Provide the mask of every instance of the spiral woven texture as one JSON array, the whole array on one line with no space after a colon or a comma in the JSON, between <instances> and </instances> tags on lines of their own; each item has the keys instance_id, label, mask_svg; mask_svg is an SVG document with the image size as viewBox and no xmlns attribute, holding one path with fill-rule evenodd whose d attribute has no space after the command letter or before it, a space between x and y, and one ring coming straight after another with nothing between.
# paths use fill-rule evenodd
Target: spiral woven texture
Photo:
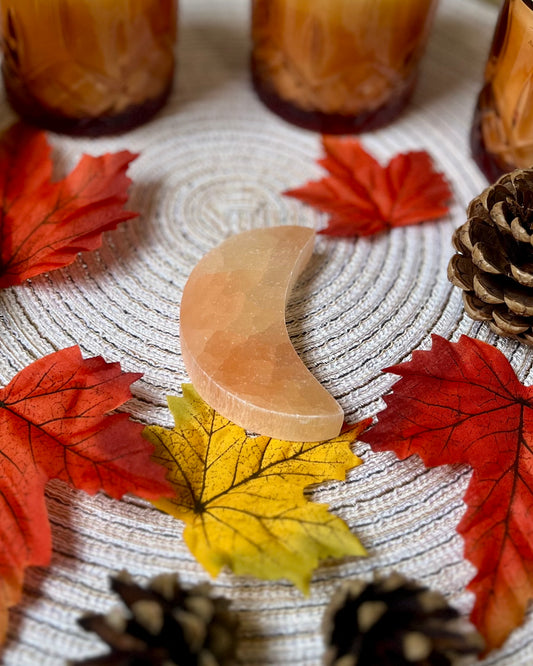
<instances>
[{"instance_id":1,"label":"spiral woven texture","mask_svg":"<svg viewBox=\"0 0 533 666\"><path fill-rule=\"evenodd\" d=\"M231 235L250 228L290 224L324 227L323 215L280 193L323 175L315 160L321 155L320 136L288 125L263 107L252 91L248 75L249 0L181 0L176 86L169 103L151 123L120 137L89 140L49 135L58 172L66 173L84 152L96 155L125 148L141 154L128 171L133 179L130 204L140 217L105 235L101 250L81 255L73 265L0 292L0 385L29 363L53 351L78 343L84 356L102 355L108 362L120 361L124 370L143 373L126 408L142 423L172 426L165 395L178 393L187 376L181 357L178 330L180 297L190 271L203 254ZM340 402L350 422L374 415L385 406L382 397L395 380L381 369L409 358L414 349L428 349L432 332L455 341L463 333L491 342L506 354L523 383L532 383L532 351L514 341L497 338L485 324L474 323L464 314L460 293L445 278L453 230L464 222L467 203L487 185L468 153L470 121L498 8L481 0L442 0L413 100L405 114L387 128L361 136L365 148L385 163L397 152L426 149L447 177L455 193L450 213L444 220L396 230L374 238L341 240L319 236L312 260L294 290L286 316L293 343L310 370ZM313 500L327 503L361 539L370 557L323 564L315 573L308 598L286 582L266 582L223 573L213 582L215 593L229 597L241 620L241 653L244 664L288 664L319 666L323 655L320 621L329 597L344 579L397 571L439 591L466 616L474 601L465 588L475 572L463 556L463 543L455 529L465 509L462 499L471 471L461 466L426 469L417 458L400 462L391 454L374 454L362 443L356 447L365 464L350 473L347 483L328 483L313 491ZM104 651L102 643L76 626L76 620L84 611L104 612L118 602L108 590L108 576L125 567L141 582L163 571L177 571L185 585L208 579L182 541L182 524L135 497L116 502L101 493L93 498L53 481L46 490L53 535L52 566L27 570L23 601L12 610L9 640L1 657L5 666L55 666ZM515 666L533 664L533 618L529 612L525 624L482 663ZM2 99L3 126L15 119Z\"/></svg>"}]
</instances>

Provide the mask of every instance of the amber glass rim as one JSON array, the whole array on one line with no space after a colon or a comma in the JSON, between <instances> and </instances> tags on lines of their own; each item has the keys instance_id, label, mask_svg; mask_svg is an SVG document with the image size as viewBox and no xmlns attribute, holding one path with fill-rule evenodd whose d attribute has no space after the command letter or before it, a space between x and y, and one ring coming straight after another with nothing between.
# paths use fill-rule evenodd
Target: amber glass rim
<instances>
[{"instance_id":1,"label":"amber glass rim","mask_svg":"<svg viewBox=\"0 0 533 666\"><path fill-rule=\"evenodd\" d=\"M174 83L172 78L165 88L157 97L148 99L139 105L132 105L117 115L106 115L90 117L72 117L61 115L54 111L41 106L37 103L29 104L27 99L19 97L7 84L5 90L7 100L14 111L27 123L43 129L66 135L95 137L122 134L148 122L164 107L173 89Z\"/></svg>"}]
</instances>

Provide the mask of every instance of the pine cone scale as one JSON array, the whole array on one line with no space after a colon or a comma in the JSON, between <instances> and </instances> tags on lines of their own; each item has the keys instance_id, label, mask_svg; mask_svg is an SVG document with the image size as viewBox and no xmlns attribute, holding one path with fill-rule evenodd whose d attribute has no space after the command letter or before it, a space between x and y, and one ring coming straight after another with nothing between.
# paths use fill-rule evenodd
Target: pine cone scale
<instances>
[{"instance_id":1,"label":"pine cone scale","mask_svg":"<svg viewBox=\"0 0 533 666\"><path fill-rule=\"evenodd\" d=\"M467 260L461 254L455 254L452 258L448 267L448 279L456 286L466 291L470 291L473 290L473 270L472 263Z\"/></svg>"},{"instance_id":2,"label":"pine cone scale","mask_svg":"<svg viewBox=\"0 0 533 666\"><path fill-rule=\"evenodd\" d=\"M509 335L518 335L527 331L530 325L526 319L519 316L515 315L504 309L495 308L492 313L494 323L498 329L496 332L502 331Z\"/></svg>"},{"instance_id":3,"label":"pine cone scale","mask_svg":"<svg viewBox=\"0 0 533 666\"><path fill-rule=\"evenodd\" d=\"M526 264L522 266L517 266L511 265L511 277L517 282L522 285L526 287L533 287L533 264Z\"/></svg>"},{"instance_id":4,"label":"pine cone scale","mask_svg":"<svg viewBox=\"0 0 533 666\"><path fill-rule=\"evenodd\" d=\"M505 302L505 293L498 279L491 275L481 272L476 272L473 277L472 282L472 288L479 299L485 303L497 305Z\"/></svg>"},{"instance_id":5,"label":"pine cone scale","mask_svg":"<svg viewBox=\"0 0 533 666\"><path fill-rule=\"evenodd\" d=\"M463 303L466 313L473 319L477 321L492 321L493 306L480 300L474 293L465 291L463 294Z\"/></svg>"},{"instance_id":6,"label":"pine cone scale","mask_svg":"<svg viewBox=\"0 0 533 666\"><path fill-rule=\"evenodd\" d=\"M511 312L518 315L526 317L533 316L533 295L530 290L522 289L518 289L509 289L505 291L504 296L505 303Z\"/></svg>"},{"instance_id":7,"label":"pine cone scale","mask_svg":"<svg viewBox=\"0 0 533 666\"><path fill-rule=\"evenodd\" d=\"M481 242L477 242L474 246L472 251L471 258L474 265L482 271L497 275L506 274L507 270L507 265L504 257L500 254L495 253L491 245Z\"/></svg>"},{"instance_id":8,"label":"pine cone scale","mask_svg":"<svg viewBox=\"0 0 533 666\"><path fill-rule=\"evenodd\" d=\"M470 242L470 238L468 232L468 228L463 225L457 229L456 229L452 237L452 243L455 249L459 252L464 255L470 254L473 248Z\"/></svg>"}]
</instances>

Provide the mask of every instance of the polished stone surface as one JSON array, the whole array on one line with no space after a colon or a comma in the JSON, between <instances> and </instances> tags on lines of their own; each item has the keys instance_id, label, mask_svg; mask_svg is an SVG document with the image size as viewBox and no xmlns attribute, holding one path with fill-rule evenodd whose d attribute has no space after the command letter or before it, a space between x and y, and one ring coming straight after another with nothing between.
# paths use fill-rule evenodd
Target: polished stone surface
<instances>
[{"instance_id":1,"label":"polished stone surface","mask_svg":"<svg viewBox=\"0 0 533 666\"><path fill-rule=\"evenodd\" d=\"M190 378L198 392L211 406L224 416L250 431L286 440L311 441L328 439L338 435L343 422L343 412L340 406L308 370L293 348L285 323L285 309L292 287L312 254L315 234L311 228L295 226L279 226L251 230L232 236L202 258L193 270L183 292L180 317L180 340L183 359Z\"/></svg>"}]
</instances>

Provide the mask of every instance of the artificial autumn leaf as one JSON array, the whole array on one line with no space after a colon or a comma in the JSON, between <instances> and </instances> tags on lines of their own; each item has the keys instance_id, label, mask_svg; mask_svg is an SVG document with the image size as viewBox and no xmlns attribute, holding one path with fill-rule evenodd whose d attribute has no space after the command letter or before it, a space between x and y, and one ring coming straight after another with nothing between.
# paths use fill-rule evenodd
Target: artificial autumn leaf
<instances>
[{"instance_id":1,"label":"artificial autumn leaf","mask_svg":"<svg viewBox=\"0 0 533 666\"><path fill-rule=\"evenodd\" d=\"M120 223L137 216L134 212L123 210L131 180L126 175L126 169L136 155L126 151L94 157L84 155L71 173L64 179L52 183L52 162L50 158L50 147L43 132L17 122L0 136L0 192L2 201L0 215L0 287L16 285L31 277L72 263L79 251L92 250L100 246L102 232L113 229Z\"/></svg>"},{"instance_id":2,"label":"artificial autumn leaf","mask_svg":"<svg viewBox=\"0 0 533 666\"><path fill-rule=\"evenodd\" d=\"M154 506L186 522L184 538L192 553L211 575L216 576L225 564L239 575L252 575L265 579L287 578L304 591L308 589L311 573L322 558L365 554L363 547L341 519L329 513L326 505L309 502L302 493L305 487L328 480L344 480L346 471L362 462L351 452L350 445L371 421L361 421L339 437L323 442L287 442L263 436L252 437L209 407L198 395L191 385L183 385L183 398L168 396L168 403L176 424L173 430L152 426L147 427L144 434L155 446L155 459L169 470L167 477L177 493L175 497L154 502Z\"/></svg>"},{"instance_id":3,"label":"artificial autumn leaf","mask_svg":"<svg viewBox=\"0 0 533 666\"><path fill-rule=\"evenodd\" d=\"M83 360L78 347L71 347L51 354L27 366L0 392L0 640L4 638L7 621L7 609L20 599L24 568L31 565L48 565L51 553L51 534L45 502L45 484L50 479L60 479L73 487L94 494L101 489L114 498L119 498L129 491L150 500L170 493L164 470L149 459L154 450L142 437L143 426L130 420L127 413L109 413L131 397L129 385L141 375L122 372L118 363L107 363L100 357Z\"/></svg>"},{"instance_id":4,"label":"artificial autumn leaf","mask_svg":"<svg viewBox=\"0 0 533 666\"><path fill-rule=\"evenodd\" d=\"M401 460L417 453L427 466L467 462L474 470L464 499L468 509L457 527L465 542L465 555L478 570L468 587L476 596L471 619L485 639L488 650L501 646L511 631L522 622L528 601L533 595L533 387L522 386L504 355L489 344L464 336L456 344L434 335L431 351L414 351L411 361L386 369L400 376L391 394L385 397L387 407L379 416L378 423L362 437L376 451L393 450Z\"/></svg>"},{"instance_id":5,"label":"artificial autumn leaf","mask_svg":"<svg viewBox=\"0 0 533 666\"><path fill-rule=\"evenodd\" d=\"M386 167L382 167L362 146L358 140L323 136L322 141L326 157L317 161L331 174L318 181L308 183L301 187L285 191L284 194L296 198L329 214L328 226L319 233L340 237L367 236L392 228L420 223L441 217L448 212L447 203L451 197L451 191L443 175L434 170L430 156L426 151L416 151L395 155Z\"/></svg>"}]
</instances>

